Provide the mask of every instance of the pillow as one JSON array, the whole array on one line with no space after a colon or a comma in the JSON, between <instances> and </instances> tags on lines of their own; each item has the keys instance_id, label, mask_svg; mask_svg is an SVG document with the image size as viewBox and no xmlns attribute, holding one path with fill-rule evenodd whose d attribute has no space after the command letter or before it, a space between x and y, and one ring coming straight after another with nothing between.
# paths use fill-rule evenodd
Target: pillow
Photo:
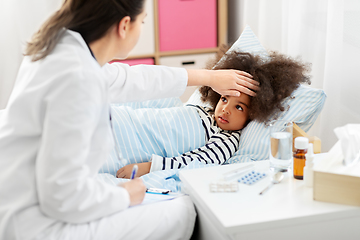
<instances>
[{"instance_id":1,"label":"pillow","mask_svg":"<svg viewBox=\"0 0 360 240\"><path fill-rule=\"evenodd\" d=\"M309 130L320 113L325 103L326 95L323 90L301 85L298 89L295 90L291 96L284 100L284 106L289 106L289 108L280 115L278 119L293 121L305 132ZM243 129L240 142L239 150L226 162L229 163L244 162L268 159L269 157L269 130L265 124L254 121L252 121ZM259 55L266 59L269 55L249 26L246 27L239 38L228 51L238 50L251 53L255 55ZM197 89L190 97L186 104L192 104L206 106L200 99L201 95Z\"/></svg>"}]
</instances>

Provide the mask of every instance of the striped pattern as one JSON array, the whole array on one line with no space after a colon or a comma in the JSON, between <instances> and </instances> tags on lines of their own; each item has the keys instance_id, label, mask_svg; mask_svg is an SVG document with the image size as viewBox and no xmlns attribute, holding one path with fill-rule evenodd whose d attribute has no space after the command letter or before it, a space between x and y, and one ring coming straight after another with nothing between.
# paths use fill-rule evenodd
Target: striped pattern
<instances>
[{"instance_id":1,"label":"striped pattern","mask_svg":"<svg viewBox=\"0 0 360 240\"><path fill-rule=\"evenodd\" d=\"M105 182L116 185L116 184L128 181L127 179L119 179L115 177L117 170L126 164L143 162L149 160L152 153L158 153L159 156L166 156L170 157L180 155L193 149L195 154L207 141L210 148L214 148L219 160L215 156L212 164L211 155L207 161L191 161L182 169L188 169L201 168L217 164L222 163L234 153L239 144L240 132L234 132L231 136L226 130L220 133L213 120L206 111L195 106L191 107L177 107L177 101L173 99L167 99L159 101L149 101L145 103L132 103L125 106L117 105L112 106L112 114L114 129L116 133L115 139L120 149L123 160L119 162L116 156L115 148L111 153L111 155L99 172L97 178ZM159 171L152 172L141 177L147 187L167 188L175 192L181 190L178 168L169 170ZM146 142L146 139L152 134L157 135L150 141ZM171 124L175 119L179 121L175 124ZM157 108L160 106L166 106L165 109ZM170 139L183 140L176 142ZM139 109L133 109L132 104L136 107ZM206 127L207 134L205 133L204 124ZM161 132L164 138L159 137ZM149 109L153 104L155 108ZM223 153L218 149L223 148ZM177 150L178 155L171 155L176 153Z\"/></svg>"},{"instance_id":2,"label":"striped pattern","mask_svg":"<svg viewBox=\"0 0 360 240\"><path fill-rule=\"evenodd\" d=\"M115 140L119 148L122 160L120 162L116 155L116 149L113 149L109 158L103 166L100 172L115 175L118 169L128 164L135 163L148 162L153 154L165 157L169 157L178 156L186 152L196 149L205 145L205 134L202 122L196 109L183 106L179 99L181 107L177 107L179 103L174 99L166 99L159 101L160 100L144 102L139 107L138 103L130 103L122 105L116 105L112 106L112 119L115 135Z\"/></svg>"},{"instance_id":3,"label":"striped pattern","mask_svg":"<svg viewBox=\"0 0 360 240\"><path fill-rule=\"evenodd\" d=\"M180 156L170 157L159 156L154 154L152 156L152 164L151 171L174 169L179 169L184 167L193 161L198 161L207 164L222 164L234 154L239 146L240 136L240 131L226 131L219 128L216 124L216 122L210 113L210 109L188 104L187 107L196 109L202 121L205 132L205 136L207 143L201 147L182 154Z\"/></svg>"},{"instance_id":4,"label":"striped pattern","mask_svg":"<svg viewBox=\"0 0 360 240\"><path fill-rule=\"evenodd\" d=\"M231 47L228 51L230 52L233 51L241 51L250 53L254 55L259 55L265 59L268 58L268 53L265 49L261 44L259 40L249 26L247 25L241 35L238 39Z\"/></svg>"},{"instance_id":5,"label":"striped pattern","mask_svg":"<svg viewBox=\"0 0 360 240\"><path fill-rule=\"evenodd\" d=\"M112 104L112 107L116 107L118 106L125 107L129 107L133 109L148 108L164 108L175 107L179 107L183 106L183 105L182 101L178 98L165 98L167 99L162 99L152 100L140 102L133 102L117 104Z\"/></svg>"},{"instance_id":6,"label":"striped pattern","mask_svg":"<svg viewBox=\"0 0 360 240\"><path fill-rule=\"evenodd\" d=\"M321 111L324 105L327 96L323 90L301 85L298 89L295 90L291 96L284 100L284 105L289 107L278 119L293 121L302 129L306 132L311 128ZM254 161L268 159L269 157L269 130L265 124L254 121L251 121L242 131L239 149L226 163L233 163ZM196 91L189 99L187 103L190 104L196 104L205 105L200 101L200 92Z\"/></svg>"},{"instance_id":7,"label":"striped pattern","mask_svg":"<svg viewBox=\"0 0 360 240\"><path fill-rule=\"evenodd\" d=\"M269 56L268 53L262 45L256 36L248 25L247 25L241 35L228 51L228 52L237 51L247 52L253 54L253 55L257 55L261 56L265 61ZM223 56L220 60L219 62L225 61L224 60L226 56Z\"/></svg>"},{"instance_id":8,"label":"striped pattern","mask_svg":"<svg viewBox=\"0 0 360 240\"><path fill-rule=\"evenodd\" d=\"M311 88L307 86L301 86L296 90L294 91L291 97L287 98L284 102L284 106L289 106L289 109L278 118L281 119L295 122L299 127L305 131L308 131L314 123L321 111L324 105L326 99L326 95L323 90ZM243 130L239 149L235 154L227 163L247 162L253 160L253 161L267 159L269 158L269 130L265 124L253 121Z\"/></svg>"}]
</instances>

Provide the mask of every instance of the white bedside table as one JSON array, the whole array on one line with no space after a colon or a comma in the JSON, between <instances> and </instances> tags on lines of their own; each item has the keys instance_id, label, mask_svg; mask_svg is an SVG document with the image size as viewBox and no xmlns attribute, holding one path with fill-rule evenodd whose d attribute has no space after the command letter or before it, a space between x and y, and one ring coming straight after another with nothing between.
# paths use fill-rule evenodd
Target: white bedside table
<instances>
[{"instance_id":1,"label":"white bedside table","mask_svg":"<svg viewBox=\"0 0 360 240\"><path fill-rule=\"evenodd\" d=\"M309 240L314 239L318 240L327 239L360 239L360 208L351 206L314 201L312 197L312 188L305 187L303 181L294 179L290 173L286 173L282 182L275 185L263 195L258 195L270 182L269 176L253 185L239 184L239 191L232 193L211 193L208 186L212 181L222 178L222 174L249 163L209 167L205 168L181 171L180 176L184 189L191 197L196 207L198 215L197 224L193 239L215 240L232 239L264 239ZM269 160L254 162L256 171L269 173Z\"/></svg>"}]
</instances>

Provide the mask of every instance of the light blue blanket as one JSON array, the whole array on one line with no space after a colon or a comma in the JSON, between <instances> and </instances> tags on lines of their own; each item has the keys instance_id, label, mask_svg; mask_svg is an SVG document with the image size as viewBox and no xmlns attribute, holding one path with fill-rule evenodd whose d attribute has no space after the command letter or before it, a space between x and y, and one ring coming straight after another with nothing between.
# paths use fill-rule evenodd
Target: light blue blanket
<instances>
[{"instance_id":1,"label":"light blue blanket","mask_svg":"<svg viewBox=\"0 0 360 240\"><path fill-rule=\"evenodd\" d=\"M128 164L146 162L150 160L152 154L167 157L173 157L205 145L205 135L201 120L197 112L194 108L184 106L178 98L174 98L155 101L149 101L141 103L131 103L112 106L112 119L115 135L116 143L119 147L121 158L120 162L116 155L116 149L113 149L109 158L103 166L98 177L107 182L115 184L129 180L117 179L115 176L118 169ZM176 192L181 188L178 175L180 170L154 171L141 177L147 187L165 188ZM194 162L183 169L187 169L204 167L206 165L199 162Z\"/></svg>"},{"instance_id":2,"label":"light blue blanket","mask_svg":"<svg viewBox=\"0 0 360 240\"><path fill-rule=\"evenodd\" d=\"M157 171L144 175L140 177L143 181L147 188L159 188L171 190L173 192L181 192L182 185L179 176L180 171L191 169L208 167L215 166L214 164L209 164L207 165L198 161L194 161L188 165L184 168L180 169L169 170ZM110 184L114 184L115 185L119 183L125 182L130 180L126 179L116 178L114 175L106 173L99 173L97 178Z\"/></svg>"}]
</instances>

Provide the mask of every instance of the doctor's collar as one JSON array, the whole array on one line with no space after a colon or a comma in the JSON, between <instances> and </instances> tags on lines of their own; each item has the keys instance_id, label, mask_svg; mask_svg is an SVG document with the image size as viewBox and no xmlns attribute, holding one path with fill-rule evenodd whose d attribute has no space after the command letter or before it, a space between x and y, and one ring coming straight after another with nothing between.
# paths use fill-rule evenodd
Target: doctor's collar
<instances>
[{"instance_id":1,"label":"doctor's collar","mask_svg":"<svg viewBox=\"0 0 360 240\"><path fill-rule=\"evenodd\" d=\"M96 60L95 56L88 43L85 41L86 44L93 58Z\"/></svg>"},{"instance_id":2,"label":"doctor's collar","mask_svg":"<svg viewBox=\"0 0 360 240\"><path fill-rule=\"evenodd\" d=\"M82 33L79 33L81 37L82 37L88 48L93 58L96 60L96 58L88 43L81 34Z\"/></svg>"},{"instance_id":3,"label":"doctor's collar","mask_svg":"<svg viewBox=\"0 0 360 240\"><path fill-rule=\"evenodd\" d=\"M97 61L96 57L95 56L88 43L81 34L80 32L74 30L68 29L63 28L65 29L63 30L67 30L67 31L81 42L84 42L89 50L93 58Z\"/></svg>"}]
</instances>

